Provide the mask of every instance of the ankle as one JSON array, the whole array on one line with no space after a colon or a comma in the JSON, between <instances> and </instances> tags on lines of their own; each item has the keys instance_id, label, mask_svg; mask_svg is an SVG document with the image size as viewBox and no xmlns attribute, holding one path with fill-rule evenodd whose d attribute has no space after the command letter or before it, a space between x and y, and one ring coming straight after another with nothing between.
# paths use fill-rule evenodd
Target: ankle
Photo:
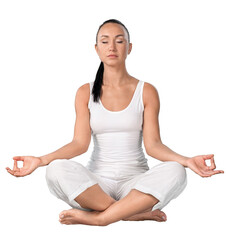
<instances>
[{"instance_id":1,"label":"ankle","mask_svg":"<svg viewBox=\"0 0 226 240\"><path fill-rule=\"evenodd\" d=\"M104 216L104 212L100 212L97 216L96 222L98 226L107 226L109 223L108 224Z\"/></svg>"}]
</instances>

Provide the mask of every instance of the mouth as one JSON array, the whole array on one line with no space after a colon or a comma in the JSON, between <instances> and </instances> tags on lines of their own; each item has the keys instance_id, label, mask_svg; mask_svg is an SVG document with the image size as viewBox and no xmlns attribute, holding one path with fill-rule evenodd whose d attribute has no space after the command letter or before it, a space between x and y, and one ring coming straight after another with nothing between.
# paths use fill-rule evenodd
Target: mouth
<instances>
[{"instance_id":1,"label":"mouth","mask_svg":"<svg viewBox=\"0 0 226 240\"><path fill-rule=\"evenodd\" d=\"M108 55L108 57L119 57L116 55L110 54L112 55Z\"/></svg>"}]
</instances>

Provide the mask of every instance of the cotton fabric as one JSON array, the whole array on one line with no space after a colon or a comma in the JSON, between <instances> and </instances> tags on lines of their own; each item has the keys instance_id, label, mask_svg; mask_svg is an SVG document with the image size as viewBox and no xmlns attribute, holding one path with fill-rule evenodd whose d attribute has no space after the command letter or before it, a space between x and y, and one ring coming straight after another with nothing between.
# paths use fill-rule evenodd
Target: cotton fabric
<instances>
[{"instance_id":1,"label":"cotton fabric","mask_svg":"<svg viewBox=\"0 0 226 240\"><path fill-rule=\"evenodd\" d=\"M105 108L101 101L94 103L91 92L94 82L90 82L90 96L88 106L90 113L90 124L94 147L87 165L85 166L73 160L55 160L48 165L46 172L46 180L51 193L67 203L74 208L90 211L92 209L84 209L74 200L77 196L90 187L97 184L109 195L116 200L119 200L126 196L132 189L136 189L144 193L151 194L160 201L152 209L161 209L173 199L177 197L184 189L187 183L186 172L185 168L180 164L174 161L166 162L162 162L150 169L142 148L143 130L143 114L144 110L143 99L143 90L144 82L139 80L133 95L132 99L127 107L120 111L111 111Z\"/></svg>"}]
</instances>

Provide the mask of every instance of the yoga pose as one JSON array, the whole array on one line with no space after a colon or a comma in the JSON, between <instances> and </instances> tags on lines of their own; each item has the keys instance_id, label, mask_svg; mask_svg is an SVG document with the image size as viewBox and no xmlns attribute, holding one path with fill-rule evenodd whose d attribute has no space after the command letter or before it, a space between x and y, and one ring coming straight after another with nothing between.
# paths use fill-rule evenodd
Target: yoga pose
<instances>
[{"instance_id":1,"label":"yoga pose","mask_svg":"<svg viewBox=\"0 0 226 240\"><path fill-rule=\"evenodd\" d=\"M75 100L76 120L74 130L74 136L71 142L54 152L40 157L28 156L14 156L14 169L6 168L9 173L17 177L26 176L39 167L48 165L46 171L46 179L50 192L70 205L72 209L62 211L59 215L59 221L63 224L81 224L103 226L122 220L131 221L149 220L166 221L167 217L162 208L181 193L186 186L186 168L189 168L202 177L209 177L224 171L215 169L214 154L185 157L173 151L161 142L158 118L160 106L158 92L152 84L137 79L128 74L125 63L127 56L133 50L128 30L119 20L111 19L106 21L99 27L96 37L95 49L101 61L95 81L86 83L77 89ZM93 136L94 148L92 154L86 167L70 159L87 152L91 140ZM149 169L142 147L142 139L147 154L152 157L162 162ZM19 168L16 161L23 161L23 166ZM210 160L211 165L207 167L206 160Z\"/></svg>"}]
</instances>

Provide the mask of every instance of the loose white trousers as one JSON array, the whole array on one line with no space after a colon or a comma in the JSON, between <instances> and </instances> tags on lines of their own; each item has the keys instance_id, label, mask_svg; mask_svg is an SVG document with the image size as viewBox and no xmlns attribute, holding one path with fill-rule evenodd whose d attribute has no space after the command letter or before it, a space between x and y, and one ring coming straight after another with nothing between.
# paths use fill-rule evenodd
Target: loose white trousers
<instances>
[{"instance_id":1,"label":"loose white trousers","mask_svg":"<svg viewBox=\"0 0 226 240\"><path fill-rule=\"evenodd\" d=\"M167 162L163 162L155 166L143 173L119 180L115 180L95 174L79 163L72 160L62 159L64 160L55 160L48 165L46 171L46 179L50 192L58 198L68 203L71 207L88 211L93 211L89 209L82 208L75 200L75 198L88 188L96 184L100 186L104 192L116 200L119 200L126 196L132 189L136 189L146 194L150 194L160 201L153 207L153 210L157 209L161 209L168 204L171 200L176 198L183 191L187 184L186 169L180 164L173 161Z\"/></svg>"}]
</instances>

